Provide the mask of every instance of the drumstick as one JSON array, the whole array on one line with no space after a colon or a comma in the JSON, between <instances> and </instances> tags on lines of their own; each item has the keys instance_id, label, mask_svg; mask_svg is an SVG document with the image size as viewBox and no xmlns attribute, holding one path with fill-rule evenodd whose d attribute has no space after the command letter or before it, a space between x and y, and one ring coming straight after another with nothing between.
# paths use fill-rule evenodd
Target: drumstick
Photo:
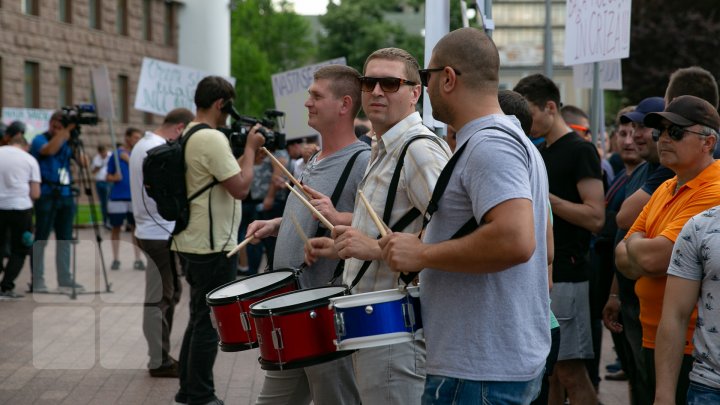
<instances>
[{"instance_id":1,"label":"drumstick","mask_svg":"<svg viewBox=\"0 0 720 405\"><path fill-rule=\"evenodd\" d=\"M304 232L295 215L291 211L290 216L290 218L294 225L297 233L304 243L308 243L308 239Z\"/></svg>"},{"instance_id":2,"label":"drumstick","mask_svg":"<svg viewBox=\"0 0 720 405\"><path fill-rule=\"evenodd\" d=\"M240 250L248 244L254 237L251 235L244 240L233 249L225 256L228 257L228 258L239 251Z\"/></svg>"},{"instance_id":3,"label":"drumstick","mask_svg":"<svg viewBox=\"0 0 720 405\"><path fill-rule=\"evenodd\" d=\"M359 190L358 193L359 196L366 208L369 213L371 218L379 230L382 237L385 237L387 234L387 230L389 229L377 215L362 191L363 190Z\"/></svg>"},{"instance_id":4,"label":"drumstick","mask_svg":"<svg viewBox=\"0 0 720 405\"><path fill-rule=\"evenodd\" d=\"M285 184L292 193L295 194L298 199L324 224L326 228L332 231L335 227L316 209L296 190L292 187L286 182Z\"/></svg>"},{"instance_id":5,"label":"drumstick","mask_svg":"<svg viewBox=\"0 0 720 405\"><path fill-rule=\"evenodd\" d=\"M283 171L284 175L289 178L290 181L303 191L303 192L309 199L313 197L304 189L302 185L285 167L282 163L275 158L273 154L264 147L261 147L262 151L270 157L272 162Z\"/></svg>"}]
</instances>

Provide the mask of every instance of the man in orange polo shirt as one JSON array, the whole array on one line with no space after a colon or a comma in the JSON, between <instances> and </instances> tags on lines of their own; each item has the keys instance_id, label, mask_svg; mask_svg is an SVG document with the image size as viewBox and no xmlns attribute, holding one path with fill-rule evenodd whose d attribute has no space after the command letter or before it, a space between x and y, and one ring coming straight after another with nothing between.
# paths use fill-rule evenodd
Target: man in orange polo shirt
<instances>
[{"instance_id":1,"label":"man in orange polo shirt","mask_svg":"<svg viewBox=\"0 0 720 405\"><path fill-rule=\"evenodd\" d=\"M649 113L644 120L644 125L656 129L652 135L656 140L661 164L672 170L677 176L664 182L652 196L623 241L616 247L616 265L621 273L631 279L638 279L635 287L640 303L640 319L643 331L643 358L650 378L651 392L655 390L655 364L654 360L655 338L661 314L668 268L674 243L684 224L693 216L707 209L720 204L720 162L715 162L712 155L718 140L717 132L720 128L720 117L712 104L693 96L682 96L673 100L662 113ZM689 384L688 376L692 363L692 337L698 312L694 311L687 333L686 344L676 392L676 403L686 403L686 395Z\"/></svg>"}]
</instances>

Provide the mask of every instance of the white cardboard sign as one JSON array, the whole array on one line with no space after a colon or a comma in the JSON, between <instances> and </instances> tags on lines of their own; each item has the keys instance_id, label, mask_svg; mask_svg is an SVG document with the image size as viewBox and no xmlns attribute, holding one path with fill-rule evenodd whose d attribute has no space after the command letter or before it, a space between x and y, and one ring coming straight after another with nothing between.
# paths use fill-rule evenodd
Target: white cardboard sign
<instances>
[{"instance_id":1,"label":"white cardboard sign","mask_svg":"<svg viewBox=\"0 0 720 405\"><path fill-rule=\"evenodd\" d=\"M91 76L95 98L97 115L101 118L109 121L114 118L113 99L107 66L103 65L91 70Z\"/></svg>"},{"instance_id":2,"label":"white cardboard sign","mask_svg":"<svg viewBox=\"0 0 720 405\"><path fill-rule=\"evenodd\" d=\"M564 62L566 66L616 59L628 58L630 49L630 32L631 0L567 0Z\"/></svg>"},{"instance_id":3,"label":"white cardboard sign","mask_svg":"<svg viewBox=\"0 0 720 405\"><path fill-rule=\"evenodd\" d=\"M600 88L611 90L622 90L622 82L621 59L614 60L599 62L599 68ZM573 74L574 86L577 88L593 88L593 78L594 74L593 63L588 64L576 65L573 66Z\"/></svg>"},{"instance_id":4,"label":"white cardboard sign","mask_svg":"<svg viewBox=\"0 0 720 405\"><path fill-rule=\"evenodd\" d=\"M2 122L8 125L14 121L22 121L26 126L25 138L29 141L38 134L45 132L48 128L50 118L55 110L43 109L13 108L6 107L2 109Z\"/></svg>"}]
</instances>

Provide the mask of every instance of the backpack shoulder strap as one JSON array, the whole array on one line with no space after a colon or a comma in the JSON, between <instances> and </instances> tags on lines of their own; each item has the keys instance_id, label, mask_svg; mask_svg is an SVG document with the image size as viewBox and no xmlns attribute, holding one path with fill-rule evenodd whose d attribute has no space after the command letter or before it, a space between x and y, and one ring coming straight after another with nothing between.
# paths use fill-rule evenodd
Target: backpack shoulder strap
<instances>
[{"instance_id":1,"label":"backpack shoulder strap","mask_svg":"<svg viewBox=\"0 0 720 405\"><path fill-rule=\"evenodd\" d=\"M334 207L338 205L339 199L344 189L348 179L354 166L354 164L358 156L366 150L361 150L353 154L349 160L348 160L331 196L331 201ZM320 237L325 233L325 229L318 226L316 232L315 237Z\"/></svg>"}]
</instances>

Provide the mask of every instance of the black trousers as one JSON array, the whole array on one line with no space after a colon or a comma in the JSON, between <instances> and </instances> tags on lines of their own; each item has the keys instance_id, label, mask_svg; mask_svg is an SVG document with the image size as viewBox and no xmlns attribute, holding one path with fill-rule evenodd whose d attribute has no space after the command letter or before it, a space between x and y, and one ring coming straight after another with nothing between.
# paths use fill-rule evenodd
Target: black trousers
<instances>
[{"instance_id":1,"label":"black trousers","mask_svg":"<svg viewBox=\"0 0 720 405\"><path fill-rule=\"evenodd\" d=\"M14 282L21 270L24 264L26 256L30 253L31 246L26 245L23 240L23 236L27 231L31 237L32 217L32 209L25 210L0 210L0 247L4 247L9 241L10 251L8 263L4 267L0 258L0 269L4 274L0 286L3 291L13 290L15 286Z\"/></svg>"}]
</instances>

